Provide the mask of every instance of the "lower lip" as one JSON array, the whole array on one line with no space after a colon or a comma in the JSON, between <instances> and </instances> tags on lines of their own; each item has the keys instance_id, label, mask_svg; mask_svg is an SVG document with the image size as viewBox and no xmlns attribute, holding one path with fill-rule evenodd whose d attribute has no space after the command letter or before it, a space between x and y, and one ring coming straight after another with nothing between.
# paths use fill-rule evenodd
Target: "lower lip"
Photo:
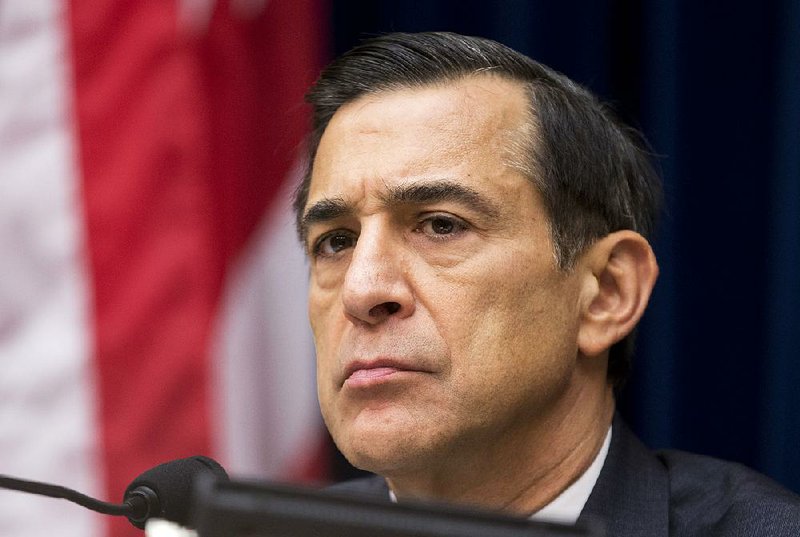
<instances>
[{"instance_id":1,"label":"lower lip","mask_svg":"<svg viewBox=\"0 0 800 537\"><path fill-rule=\"evenodd\" d=\"M345 381L345 385L352 388L361 387L367 387L382 384L390 379L388 378L407 371L391 367L377 367L368 369L360 369L353 372Z\"/></svg>"}]
</instances>

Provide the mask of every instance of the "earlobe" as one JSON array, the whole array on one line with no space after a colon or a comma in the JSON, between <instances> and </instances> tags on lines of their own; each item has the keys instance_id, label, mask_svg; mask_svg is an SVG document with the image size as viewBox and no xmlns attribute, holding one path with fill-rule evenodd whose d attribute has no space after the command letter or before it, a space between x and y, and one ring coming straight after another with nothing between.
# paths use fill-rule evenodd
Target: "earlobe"
<instances>
[{"instance_id":1,"label":"earlobe","mask_svg":"<svg viewBox=\"0 0 800 537\"><path fill-rule=\"evenodd\" d=\"M598 356L632 331L643 315L658 274L658 268L653 251L646 239L636 232L624 230L611 234L596 242L584 256L585 277L582 300L582 315L578 338L578 348L585 356Z\"/></svg>"}]
</instances>

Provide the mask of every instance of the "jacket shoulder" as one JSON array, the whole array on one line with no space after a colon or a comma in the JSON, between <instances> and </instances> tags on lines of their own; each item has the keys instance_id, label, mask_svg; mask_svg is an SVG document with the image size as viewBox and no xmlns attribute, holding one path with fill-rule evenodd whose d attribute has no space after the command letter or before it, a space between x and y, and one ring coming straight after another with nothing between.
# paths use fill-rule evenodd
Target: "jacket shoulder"
<instances>
[{"instance_id":1,"label":"jacket shoulder","mask_svg":"<svg viewBox=\"0 0 800 537\"><path fill-rule=\"evenodd\" d=\"M721 535L734 537L757 535L784 536L800 536L800 498L767 477L739 464L679 451L667 450L656 454L668 472L670 495L670 535Z\"/></svg>"}]
</instances>

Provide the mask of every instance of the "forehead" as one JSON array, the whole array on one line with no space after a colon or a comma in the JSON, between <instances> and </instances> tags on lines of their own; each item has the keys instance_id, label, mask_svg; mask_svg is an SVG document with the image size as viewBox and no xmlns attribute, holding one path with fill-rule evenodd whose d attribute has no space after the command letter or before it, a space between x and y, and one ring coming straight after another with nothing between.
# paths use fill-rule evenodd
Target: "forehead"
<instances>
[{"instance_id":1,"label":"forehead","mask_svg":"<svg viewBox=\"0 0 800 537\"><path fill-rule=\"evenodd\" d=\"M496 76L481 75L436 85L385 91L364 96L339 108L322 136L313 166L307 206L317 200L327 198L366 198L399 183L429 179L454 179L502 191L510 175L520 175L509 163L520 160L512 154L512 149L521 146L517 141L530 124L526 94L521 84Z\"/></svg>"}]
</instances>

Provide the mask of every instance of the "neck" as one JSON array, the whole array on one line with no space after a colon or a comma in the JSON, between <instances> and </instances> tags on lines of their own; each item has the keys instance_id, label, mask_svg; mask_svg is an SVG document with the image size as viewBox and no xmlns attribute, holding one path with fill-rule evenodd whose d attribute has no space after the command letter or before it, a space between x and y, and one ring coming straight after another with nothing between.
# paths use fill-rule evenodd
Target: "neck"
<instances>
[{"instance_id":1,"label":"neck","mask_svg":"<svg viewBox=\"0 0 800 537\"><path fill-rule=\"evenodd\" d=\"M608 431L614 412L613 389L604 382L593 387L578 382L579 388L571 388L547 416L528 421L517 430L491 438L472 449L461 448L422 470L396 474L387 476L387 482L399 499L432 499L450 503L470 505L522 515L530 515L549 503L584 473L597 455Z\"/></svg>"}]
</instances>

